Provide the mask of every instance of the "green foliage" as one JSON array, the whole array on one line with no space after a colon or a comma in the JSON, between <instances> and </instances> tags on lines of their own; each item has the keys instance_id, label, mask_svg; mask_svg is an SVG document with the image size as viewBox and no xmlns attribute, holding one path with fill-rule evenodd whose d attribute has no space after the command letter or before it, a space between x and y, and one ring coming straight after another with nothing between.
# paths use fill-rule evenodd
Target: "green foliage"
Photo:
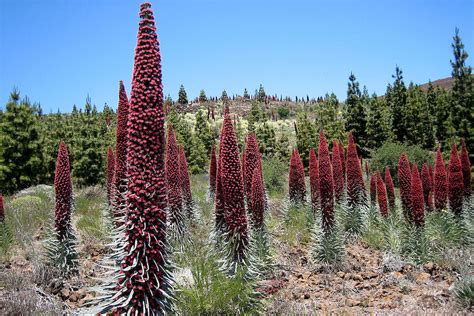
<instances>
[{"instance_id":1,"label":"green foliage","mask_svg":"<svg viewBox=\"0 0 474 316\"><path fill-rule=\"evenodd\" d=\"M183 85L181 85L178 94L178 103L182 105L187 105L188 103L188 101L187 94Z\"/></svg>"},{"instance_id":2,"label":"green foliage","mask_svg":"<svg viewBox=\"0 0 474 316\"><path fill-rule=\"evenodd\" d=\"M276 157L280 160L286 162L288 162L290 157L290 143L288 135L288 133L282 128L279 133L279 137L277 138L275 152L275 157Z\"/></svg>"},{"instance_id":3,"label":"green foliage","mask_svg":"<svg viewBox=\"0 0 474 316\"><path fill-rule=\"evenodd\" d=\"M319 263L333 269L339 269L342 265L344 260L345 254L344 238L342 233L339 228L336 224L331 231L325 232L322 229L318 220L314 230L314 234L313 236L314 242L312 255L314 260Z\"/></svg>"},{"instance_id":4,"label":"green foliage","mask_svg":"<svg viewBox=\"0 0 474 316\"><path fill-rule=\"evenodd\" d=\"M433 149L434 145L434 133L430 111L425 93L416 85L410 84L407 92L407 96L405 114L407 121L405 125L407 134L406 135L406 139L407 143L420 146L427 149Z\"/></svg>"},{"instance_id":5,"label":"green foliage","mask_svg":"<svg viewBox=\"0 0 474 316\"><path fill-rule=\"evenodd\" d=\"M10 250L13 244L13 234L9 225L6 221L1 221L0 224L0 259L4 259L8 260L10 256Z\"/></svg>"},{"instance_id":6,"label":"green foliage","mask_svg":"<svg viewBox=\"0 0 474 316\"><path fill-rule=\"evenodd\" d=\"M447 148L448 144L447 145L446 141L448 137L449 119L449 110L451 102L451 94L446 90L437 86L435 93L436 97L434 105L434 112L435 114L434 121L435 139L441 144L443 148ZM429 96L428 100L432 100L432 96Z\"/></svg>"},{"instance_id":7,"label":"green foliage","mask_svg":"<svg viewBox=\"0 0 474 316\"><path fill-rule=\"evenodd\" d=\"M359 84L356 79L355 75L352 73L350 74L347 92L345 124L345 128L347 132L352 132L354 137L358 142L359 146L363 146L366 138L366 102L369 100L366 89L364 89L364 97L359 88Z\"/></svg>"},{"instance_id":8,"label":"green foliage","mask_svg":"<svg viewBox=\"0 0 474 316\"><path fill-rule=\"evenodd\" d=\"M398 185L398 181L397 170L399 158L402 153L407 153L409 159L411 163L416 162L418 166L422 166L425 163L432 164L434 160L434 154L417 146L413 146L402 144L388 142L374 152L370 164L371 171L383 171L386 165L390 168L395 185Z\"/></svg>"},{"instance_id":9,"label":"green foliage","mask_svg":"<svg viewBox=\"0 0 474 316\"><path fill-rule=\"evenodd\" d=\"M268 157L273 157L276 151L276 141L274 128L270 125L265 122L258 126L256 130L256 137L258 141L259 149L263 156Z\"/></svg>"},{"instance_id":10,"label":"green foliage","mask_svg":"<svg viewBox=\"0 0 474 316\"><path fill-rule=\"evenodd\" d=\"M461 307L463 308L472 309L474 308L474 279L472 276L468 276L467 275L466 280L463 280L457 284L456 283L455 291L454 291L457 304Z\"/></svg>"},{"instance_id":11,"label":"green foliage","mask_svg":"<svg viewBox=\"0 0 474 316\"><path fill-rule=\"evenodd\" d=\"M343 115L341 106L335 94L333 92L331 95L327 94L324 99L323 102L319 103L316 109L316 132L324 131L327 139L342 139L346 137L344 125Z\"/></svg>"},{"instance_id":12,"label":"green foliage","mask_svg":"<svg viewBox=\"0 0 474 316\"><path fill-rule=\"evenodd\" d=\"M257 96L257 101L262 102L266 101L265 100L266 94L262 84L260 84Z\"/></svg>"},{"instance_id":13,"label":"green foliage","mask_svg":"<svg viewBox=\"0 0 474 316\"><path fill-rule=\"evenodd\" d=\"M199 102L202 103L207 102L208 100L204 90L200 90L199 98Z\"/></svg>"},{"instance_id":14,"label":"green foliage","mask_svg":"<svg viewBox=\"0 0 474 316\"><path fill-rule=\"evenodd\" d=\"M405 142L407 134L406 124L410 118L406 116L406 103L407 95L406 88L405 84L403 80L403 73L401 69L397 66L395 71L395 75L391 76L395 79L393 85L389 85L387 89L386 96L386 100L389 108L391 112L391 124L394 136L394 139L400 142Z\"/></svg>"},{"instance_id":15,"label":"green foliage","mask_svg":"<svg viewBox=\"0 0 474 316\"><path fill-rule=\"evenodd\" d=\"M287 185L287 180L286 175L288 171L288 163L275 158L262 159L263 178L264 176L265 187L271 197L278 196L283 196L285 189L285 185Z\"/></svg>"},{"instance_id":16,"label":"green foliage","mask_svg":"<svg viewBox=\"0 0 474 316\"><path fill-rule=\"evenodd\" d=\"M196 118L196 123L194 129L194 133L200 138L206 149L207 153L210 153L211 148L214 141L213 134L212 136L212 131L202 110L200 110L196 113L195 120Z\"/></svg>"},{"instance_id":17,"label":"green foliage","mask_svg":"<svg viewBox=\"0 0 474 316\"><path fill-rule=\"evenodd\" d=\"M315 127L310 121L306 113L303 112L298 114L296 124L296 144L302 160L304 166L309 166L309 153L311 148L317 148L319 136Z\"/></svg>"},{"instance_id":18,"label":"green foliage","mask_svg":"<svg viewBox=\"0 0 474 316\"><path fill-rule=\"evenodd\" d=\"M283 119L284 119L288 118L290 113L290 109L288 107L284 106L280 106L279 108L278 106L277 113L278 113L280 118Z\"/></svg>"},{"instance_id":19,"label":"green foliage","mask_svg":"<svg viewBox=\"0 0 474 316\"><path fill-rule=\"evenodd\" d=\"M265 120L265 114L261 107L260 103L253 101L252 104L250 112L247 118L248 124L248 132L255 131L255 124L260 122L264 122Z\"/></svg>"},{"instance_id":20,"label":"green foliage","mask_svg":"<svg viewBox=\"0 0 474 316\"><path fill-rule=\"evenodd\" d=\"M283 230L280 239L288 244L292 246L303 245L308 244L311 240L311 232L314 222L313 212L311 207L309 205L305 205L293 206L290 204L285 207L289 208L285 211L285 216L283 226Z\"/></svg>"},{"instance_id":21,"label":"green foliage","mask_svg":"<svg viewBox=\"0 0 474 316\"><path fill-rule=\"evenodd\" d=\"M389 139L390 135L389 112L384 98L380 98L374 94L370 99L367 105L367 111L366 134L367 140L366 144L368 148L376 149L380 147ZM356 138L356 142L358 143L358 138Z\"/></svg>"},{"instance_id":22,"label":"green foliage","mask_svg":"<svg viewBox=\"0 0 474 316\"><path fill-rule=\"evenodd\" d=\"M187 140L187 143L191 145L189 151L184 150L187 154L188 166L189 171L193 174L203 173L208 162L208 156L206 148L198 134L193 133L190 139Z\"/></svg>"}]
</instances>

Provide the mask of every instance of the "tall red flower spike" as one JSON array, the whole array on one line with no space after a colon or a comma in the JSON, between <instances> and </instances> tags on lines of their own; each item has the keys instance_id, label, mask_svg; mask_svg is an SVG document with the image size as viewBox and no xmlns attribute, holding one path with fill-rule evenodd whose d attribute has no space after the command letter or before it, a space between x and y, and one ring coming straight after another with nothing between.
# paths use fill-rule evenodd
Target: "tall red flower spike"
<instances>
[{"instance_id":1,"label":"tall red flower spike","mask_svg":"<svg viewBox=\"0 0 474 316\"><path fill-rule=\"evenodd\" d=\"M330 232L334 224L334 189L332 169L329 152L327 141L325 135L321 131L318 151L319 163L320 195L320 199L322 214L322 227L325 232Z\"/></svg>"},{"instance_id":2,"label":"tall red flower spike","mask_svg":"<svg viewBox=\"0 0 474 316\"><path fill-rule=\"evenodd\" d=\"M472 188L471 171L471 167L469 157L469 153L468 153L464 139L462 140L461 153L461 161L463 178L464 186L464 196L468 198L471 194Z\"/></svg>"},{"instance_id":3,"label":"tall red flower spike","mask_svg":"<svg viewBox=\"0 0 474 316\"><path fill-rule=\"evenodd\" d=\"M433 193L435 204L435 209L439 211L446 208L447 204L447 176L445 166L440 148L439 146L436 154L435 169L434 167Z\"/></svg>"},{"instance_id":4,"label":"tall red flower spike","mask_svg":"<svg viewBox=\"0 0 474 316\"><path fill-rule=\"evenodd\" d=\"M416 162L414 162L411 174L412 175L411 180L411 196L410 205L412 214L411 218L416 227L420 227L424 225L424 205L423 188L419 173Z\"/></svg>"},{"instance_id":5,"label":"tall red flower spike","mask_svg":"<svg viewBox=\"0 0 474 316\"><path fill-rule=\"evenodd\" d=\"M431 211L431 207L432 203L430 203L430 193L432 189L432 180L429 172L429 168L427 164L425 162L422 167L421 175L421 179L423 188L424 201L425 201L427 207L427 211Z\"/></svg>"},{"instance_id":6,"label":"tall red flower spike","mask_svg":"<svg viewBox=\"0 0 474 316\"><path fill-rule=\"evenodd\" d=\"M366 191L363 179L361 164L358 156L356 147L352 133L349 133L348 139L347 158L346 166L347 186L348 203L352 206L358 205L366 201Z\"/></svg>"},{"instance_id":7,"label":"tall red flower spike","mask_svg":"<svg viewBox=\"0 0 474 316\"><path fill-rule=\"evenodd\" d=\"M375 176L376 177L377 187L377 198L380 212L383 217L387 217L389 214L388 206L387 201L387 192L385 184L379 172L377 172Z\"/></svg>"},{"instance_id":8,"label":"tall red flower spike","mask_svg":"<svg viewBox=\"0 0 474 316\"><path fill-rule=\"evenodd\" d=\"M455 144L453 144L450 156L450 160L448 166L449 170L448 183L448 191L449 205L452 212L457 215L460 215L462 211L462 207L464 191L464 187L462 170L461 163Z\"/></svg>"},{"instance_id":9,"label":"tall red flower spike","mask_svg":"<svg viewBox=\"0 0 474 316\"><path fill-rule=\"evenodd\" d=\"M371 175L370 180L370 197L371 205L375 205L376 203L377 195L377 178L375 173Z\"/></svg>"},{"instance_id":10,"label":"tall red flower spike","mask_svg":"<svg viewBox=\"0 0 474 316\"><path fill-rule=\"evenodd\" d=\"M254 133L252 132L247 135L246 144L243 156L243 176L245 192L247 198L247 202L249 202L251 198L251 193L253 178L253 174L257 168L261 167L261 159L258 145L257 140Z\"/></svg>"},{"instance_id":11,"label":"tall red flower spike","mask_svg":"<svg viewBox=\"0 0 474 316\"><path fill-rule=\"evenodd\" d=\"M344 184L345 182L346 169L345 160L345 150L343 145L341 141L339 141L339 148L338 146L341 162L342 166L343 178Z\"/></svg>"},{"instance_id":12,"label":"tall red flower spike","mask_svg":"<svg viewBox=\"0 0 474 316\"><path fill-rule=\"evenodd\" d=\"M290 162L289 179L289 193L290 201L296 203L300 203L304 202L306 193L304 168L302 161L298 151L298 149L294 149Z\"/></svg>"},{"instance_id":13,"label":"tall red flower spike","mask_svg":"<svg viewBox=\"0 0 474 316\"><path fill-rule=\"evenodd\" d=\"M247 219L245 206L244 191L241 168L239 150L235 133L230 116L227 111L224 118L221 139L221 147L219 160L220 162L220 173L225 215L225 221L228 234L229 233L228 237L237 237L238 244L236 245L236 249L233 249L234 253L234 260L239 261L245 258L245 251L248 247L248 242Z\"/></svg>"},{"instance_id":14,"label":"tall red flower spike","mask_svg":"<svg viewBox=\"0 0 474 316\"><path fill-rule=\"evenodd\" d=\"M188 169L188 165L185 152L182 146L180 144L179 151L179 166L180 170L181 188L183 203L184 210L186 211L186 215L189 219L192 217L193 203L192 194L190 186L190 181Z\"/></svg>"},{"instance_id":15,"label":"tall red flower spike","mask_svg":"<svg viewBox=\"0 0 474 316\"><path fill-rule=\"evenodd\" d=\"M411 222L410 202L411 198L411 177L412 179L410 168L410 164L407 156L404 152L400 157L398 165L398 176L400 192L401 201L405 219Z\"/></svg>"},{"instance_id":16,"label":"tall red flower spike","mask_svg":"<svg viewBox=\"0 0 474 316\"><path fill-rule=\"evenodd\" d=\"M369 161L365 160L365 166L366 178L369 179L369 169L368 162Z\"/></svg>"},{"instance_id":17,"label":"tall red flower spike","mask_svg":"<svg viewBox=\"0 0 474 316\"><path fill-rule=\"evenodd\" d=\"M3 222L5 218L4 203L3 199L3 195L0 193L0 223L2 223Z\"/></svg>"},{"instance_id":18,"label":"tall red flower spike","mask_svg":"<svg viewBox=\"0 0 474 316\"><path fill-rule=\"evenodd\" d=\"M70 161L67 146L61 139L60 143L56 163L55 177L54 181L56 201L55 202L55 228L59 241L63 241L67 237L68 231L71 225L71 217L73 198L72 186L70 170Z\"/></svg>"},{"instance_id":19,"label":"tall red flower spike","mask_svg":"<svg viewBox=\"0 0 474 316\"><path fill-rule=\"evenodd\" d=\"M168 194L169 221L173 225L181 225L183 217L182 198L181 190L182 186L179 162L179 153L173 128L172 128L171 123L168 127L167 147L166 158L166 175Z\"/></svg>"},{"instance_id":20,"label":"tall red flower spike","mask_svg":"<svg viewBox=\"0 0 474 316\"><path fill-rule=\"evenodd\" d=\"M112 200L113 192L113 185L115 169L115 156L112 148L109 145L107 155L107 179L106 183L107 189L107 200L110 206Z\"/></svg>"},{"instance_id":21,"label":"tall red flower spike","mask_svg":"<svg viewBox=\"0 0 474 316\"><path fill-rule=\"evenodd\" d=\"M216 177L217 169L216 171L217 165L215 149L215 145L213 144L212 143L210 158L209 177L209 183L211 195L214 195L216 191Z\"/></svg>"},{"instance_id":22,"label":"tall red flower spike","mask_svg":"<svg viewBox=\"0 0 474 316\"><path fill-rule=\"evenodd\" d=\"M221 166L220 158L220 154L217 161L216 174L216 180L215 203L215 230L221 232L225 232L225 216L223 196L221 178L221 173L220 164Z\"/></svg>"},{"instance_id":23,"label":"tall red flower spike","mask_svg":"<svg viewBox=\"0 0 474 316\"><path fill-rule=\"evenodd\" d=\"M341 155L340 155L338 143L334 140L333 142L332 163L333 174L334 188L335 198L337 202L340 202L342 198L344 189L344 177L342 169L342 166Z\"/></svg>"},{"instance_id":24,"label":"tall red flower spike","mask_svg":"<svg viewBox=\"0 0 474 316\"><path fill-rule=\"evenodd\" d=\"M128 120L129 104L123 82L120 80L119 95L119 99L117 115L116 140L115 172L114 179L114 200L113 198L114 213L116 216L124 212L118 209L125 210L125 202L127 187L127 124Z\"/></svg>"},{"instance_id":25,"label":"tall red flower spike","mask_svg":"<svg viewBox=\"0 0 474 316\"><path fill-rule=\"evenodd\" d=\"M395 196L393 180L391 175L390 170L387 165L387 167L385 169L385 183L387 194L389 206L391 211L395 210Z\"/></svg>"},{"instance_id":26,"label":"tall red flower spike","mask_svg":"<svg viewBox=\"0 0 474 316\"><path fill-rule=\"evenodd\" d=\"M258 165L253 174L253 178L251 188L251 196L249 206L249 212L251 215L252 223L256 229L263 229L264 223L264 214L266 206L266 202L264 186L263 182L262 169L261 165Z\"/></svg>"},{"instance_id":27,"label":"tall red flower spike","mask_svg":"<svg viewBox=\"0 0 474 316\"><path fill-rule=\"evenodd\" d=\"M309 168L310 183L311 195L311 201L313 209L314 210L318 209L319 205L319 173L318 160L317 160L315 152L313 148L310 149Z\"/></svg>"},{"instance_id":28,"label":"tall red flower spike","mask_svg":"<svg viewBox=\"0 0 474 316\"><path fill-rule=\"evenodd\" d=\"M126 254L121 263L121 271L116 284L116 291L105 310L114 314L136 313L151 314L159 314L171 308L170 298L170 276L167 266L166 244L167 194L165 170L165 143L163 99L160 53L153 14L150 3L143 3L141 7L137 44L135 52L135 62L133 74L132 89L128 119L127 154L128 190L126 196L127 211L126 232L127 243L124 250Z\"/></svg>"}]
</instances>

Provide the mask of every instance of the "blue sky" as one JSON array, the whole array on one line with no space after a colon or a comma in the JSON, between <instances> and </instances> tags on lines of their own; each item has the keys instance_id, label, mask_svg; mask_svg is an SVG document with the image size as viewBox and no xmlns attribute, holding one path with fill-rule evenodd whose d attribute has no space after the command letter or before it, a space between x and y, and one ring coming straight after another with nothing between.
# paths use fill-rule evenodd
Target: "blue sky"
<instances>
[{"instance_id":1,"label":"blue sky","mask_svg":"<svg viewBox=\"0 0 474 316\"><path fill-rule=\"evenodd\" d=\"M207 0L199 1L162 0L151 2L155 15L162 54L164 92L176 99L180 84L184 85L190 97L197 96L201 88L209 95L219 95L224 88L229 94L240 93L246 88L251 92L262 82L267 92L293 96L319 96L332 91L341 99L345 99L348 75L353 71L362 85L366 85L370 92L383 93L397 64L403 69L406 82L420 83L450 76L451 43L455 27L459 27L464 44L470 55L469 64L474 66L474 1L419 1L385 1L235 0ZM117 105L119 80L123 80L129 93L137 31L139 4L143 1L127 0L0 0L0 108L4 106L14 85L33 101L40 102L45 112L60 110L66 112L72 109L73 104L83 105L88 94L100 109L105 102L114 107Z\"/></svg>"}]
</instances>

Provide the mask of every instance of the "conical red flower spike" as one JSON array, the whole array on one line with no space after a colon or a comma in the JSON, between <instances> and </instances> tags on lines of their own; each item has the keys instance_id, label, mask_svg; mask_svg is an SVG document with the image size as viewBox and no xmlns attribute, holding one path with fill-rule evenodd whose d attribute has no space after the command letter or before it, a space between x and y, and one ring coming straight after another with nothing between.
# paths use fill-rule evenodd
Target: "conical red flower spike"
<instances>
[{"instance_id":1,"label":"conical red flower spike","mask_svg":"<svg viewBox=\"0 0 474 316\"><path fill-rule=\"evenodd\" d=\"M304 169L303 164L297 149L295 149L292 156L290 161L289 180L289 191L290 201L296 203L300 203L304 202L306 193Z\"/></svg>"},{"instance_id":2,"label":"conical red flower spike","mask_svg":"<svg viewBox=\"0 0 474 316\"><path fill-rule=\"evenodd\" d=\"M423 188L416 162L414 162L411 174L412 175L411 180L411 198L410 203L412 215L411 217L416 227L422 227L424 224L424 206L425 204L423 196Z\"/></svg>"},{"instance_id":3,"label":"conical red flower spike","mask_svg":"<svg viewBox=\"0 0 474 316\"><path fill-rule=\"evenodd\" d=\"M449 205L452 212L457 215L460 215L462 211L462 207L464 191L464 187L462 170L461 161L458 154L455 143L454 145L453 143L448 167L449 168L448 185L448 191Z\"/></svg>"},{"instance_id":4,"label":"conical red flower spike","mask_svg":"<svg viewBox=\"0 0 474 316\"><path fill-rule=\"evenodd\" d=\"M107 200L109 204L110 205L112 201L113 191L113 185L115 169L115 156L113 151L111 147L109 145L107 155L107 175L106 179L107 195Z\"/></svg>"},{"instance_id":5,"label":"conical red flower spike","mask_svg":"<svg viewBox=\"0 0 474 316\"><path fill-rule=\"evenodd\" d=\"M216 191L216 181L217 165L215 149L215 145L213 144L212 143L210 158L209 177L209 181L210 191L212 195L214 195Z\"/></svg>"},{"instance_id":6,"label":"conical red flower spike","mask_svg":"<svg viewBox=\"0 0 474 316\"><path fill-rule=\"evenodd\" d=\"M377 184L377 177L375 173L371 175L370 180L370 197L371 205L375 205L376 204L377 194L376 196Z\"/></svg>"},{"instance_id":7,"label":"conical red flower spike","mask_svg":"<svg viewBox=\"0 0 474 316\"><path fill-rule=\"evenodd\" d=\"M318 163L315 152L313 148L310 149L309 167L310 183L311 195L311 199L313 210L315 210L319 208L319 170Z\"/></svg>"},{"instance_id":8,"label":"conical red flower spike","mask_svg":"<svg viewBox=\"0 0 474 316\"><path fill-rule=\"evenodd\" d=\"M346 165L347 187L348 201L351 206L359 205L361 203L366 200L366 191L363 178L362 172L361 165L357 152L356 146L351 132L349 134L348 138L347 159Z\"/></svg>"},{"instance_id":9,"label":"conical red flower spike","mask_svg":"<svg viewBox=\"0 0 474 316\"><path fill-rule=\"evenodd\" d=\"M390 210L393 211L395 210L395 196L393 180L391 175L390 170L387 165L387 167L385 169L385 182L387 194Z\"/></svg>"},{"instance_id":10,"label":"conical red flower spike","mask_svg":"<svg viewBox=\"0 0 474 316\"><path fill-rule=\"evenodd\" d=\"M465 197L469 197L471 196L472 188L471 171L471 167L469 157L469 155L464 139L462 140L461 153L461 161L463 178L464 186L464 195Z\"/></svg>"},{"instance_id":11,"label":"conical red flower spike","mask_svg":"<svg viewBox=\"0 0 474 316\"><path fill-rule=\"evenodd\" d=\"M68 230L71 224L71 217L73 198L72 184L70 170L70 161L67 146L61 139L60 143L56 163L55 178L54 182L56 199L55 204L55 229L58 236L58 240L62 241L66 238Z\"/></svg>"},{"instance_id":12,"label":"conical red flower spike","mask_svg":"<svg viewBox=\"0 0 474 316\"><path fill-rule=\"evenodd\" d=\"M446 208L447 204L447 176L445 166L441 152L439 146L436 154L436 158L434 172L434 180L433 193L435 204L435 209L439 211Z\"/></svg>"},{"instance_id":13,"label":"conical red flower spike","mask_svg":"<svg viewBox=\"0 0 474 316\"><path fill-rule=\"evenodd\" d=\"M369 169L368 162L369 161L365 160L365 166L366 178L369 179Z\"/></svg>"},{"instance_id":14,"label":"conical red flower spike","mask_svg":"<svg viewBox=\"0 0 474 316\"><path fill-rule=\"evenodd\" d=\"M344 177L342 169L341 155L340 155L338 143L334 140L333 143L332 164L333 174L334 188L335 198L337 202L340 202L342 198L344 189Z\"/></svg>"},{"instance_id":15,"label":"conical red flower spike","mask_svg":"<svg viewBox=\"0 0 474 316\"><path fill-rule=\"evenodd\" d=\"M334 189L332 169L329 153L328 145L325 136L321 131L320 136L319 147L318 151L319 163L320 189L320 199L322 214L322 227L325 232L329 232L332 230L334 223Z\"/></svg>"},{"instance_id":16,"label":"conical red flower spike","mask_svg":"<svg viewBox=\"0 0 474 316\"><path fill-rule=\"evenodd\" d=\"M249 206L249 212L251 216L254 227L258 229L263 229L264 223L264 214L266 206L265 193L263 181L262 170L261 164L258 164L253 174L253 178L251 188L251 196Z\"/></svg>"},{"instance_id":17,"label":"conical red flower spike","mask_svg":"<svg viewBox=\"0 0 474 316\"><path fill-rule=\"evenodd\" d=\"M427 164L425 162L422 167L421 175L421 179L423 188L424 200L426 204L427 208L427 212L431 210L430 205L432 205L432 203L430 203L430 193L432 189L431 177L429 172L429 168Z\"/></svg>"},{"instance_id":18,"label":"conical red flower spike","mask_svg":"<svg viewBox=\"0 0 474 316\"><path fill-rule=\"evenodd\" d=\"M387 198L387 193L385 185L383 180L379 172L377 172L375 176L376 177L377 187L377 198L380 212L383 217L387 217L389 213L388 209Z\"/></svg>"},{"instance_id":19,"label":"conical red flower spike","mask_svg":"<svg viewBox=\"0 0 474 316\"><path fill-rule=\"evenodd\" d=\"M345 182L346 169L345 156L345 150L343 145L341 141L339 141L339 152L342 166L343 178L344 184Z\"/></svg>"},{"instance_id":20,"label":"conical red flower spike","mask_svg":"<svg viewBox=\"0 0 474 316\"><path fill-rule=\"evenodd\" d=\"M180 174L179 161L179 154L175 136L174 131L171 125L169 125L168 130L167 144L166 161L166 172L168 195L168 200L170 220L170 224L181 224L183 217L182 201L181 186L182 186Z\"/></svg>"},{"instance_id":21,"label":"conical red flower spike","mask_svg":"<svg viewBox=\"0 0 474 316\"><path fill-rule=\"evenodd\" d=\"M188 165L185 152L182 146L180 144L179 151L179 166L180 170L181 188L183 203L184 209L188 218L192 218L193 203L192 194L190 186L190 181L188 169Z\"/></svg>"},{"instance_id":22,"label":"conical red flower spike","mask_svg":"<svg viewBox=\"0 0 474 316\"><path fill-rule=\"evenodd\" d=\"M224 203L223 198L221 178L220 163L220 155L219 158L217 162L216 173L216 180L215 203L215 227L216 231L218 231L222 233L225 232L225 218Z\"/></svg>"},{"instance_id":23,"label":"conical red flower spike","mask_svg":"<svg viewBox=\"0 0 474 316\"><path fill-rule=\"evenodd\" d=\"M253 178L253 174L257 168L261 167L261 159L258 144L254 133L252 132L247 136L243 162L243 177L246 197L248 202L251 198L251 189Z\"/></svg>"},{"instance_id":24,"label":"conical red flower spike","mask_svg":"<svg viewBox=\"0 0 474 316\"><path fill-rule=\"evenodd\" d=\"M400 194L402 205L403 210L406 220L410 222L412 221L410 208L411 192L411 186L412 188L411 181L412 177L410 169L410 164L407 156L404 152L400 157L398 165L398 178L399 182Z\"/></svg>"}]
</instances>

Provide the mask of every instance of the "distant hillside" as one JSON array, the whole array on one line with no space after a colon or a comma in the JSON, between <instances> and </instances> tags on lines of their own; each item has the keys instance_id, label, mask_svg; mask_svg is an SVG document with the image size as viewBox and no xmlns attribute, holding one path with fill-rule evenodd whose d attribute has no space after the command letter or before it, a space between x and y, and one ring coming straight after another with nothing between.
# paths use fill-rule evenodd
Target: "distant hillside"
<instances>
[{"instance_id":1,"label":"distant hillside","mask_svg":"<svg viewBox=\"0 0 474 316\"><path fill-rule=\"evenodd\" d=\"M452 77L449 77L445 78L433 81L431 83L435 88L438 86L447 90L451 90L452 87L454 83L454 78ZM425 83L425 84L420 85L420 88L424 91L426 91L428 89L429 83Z\"/></svg>"}]
</instances>

